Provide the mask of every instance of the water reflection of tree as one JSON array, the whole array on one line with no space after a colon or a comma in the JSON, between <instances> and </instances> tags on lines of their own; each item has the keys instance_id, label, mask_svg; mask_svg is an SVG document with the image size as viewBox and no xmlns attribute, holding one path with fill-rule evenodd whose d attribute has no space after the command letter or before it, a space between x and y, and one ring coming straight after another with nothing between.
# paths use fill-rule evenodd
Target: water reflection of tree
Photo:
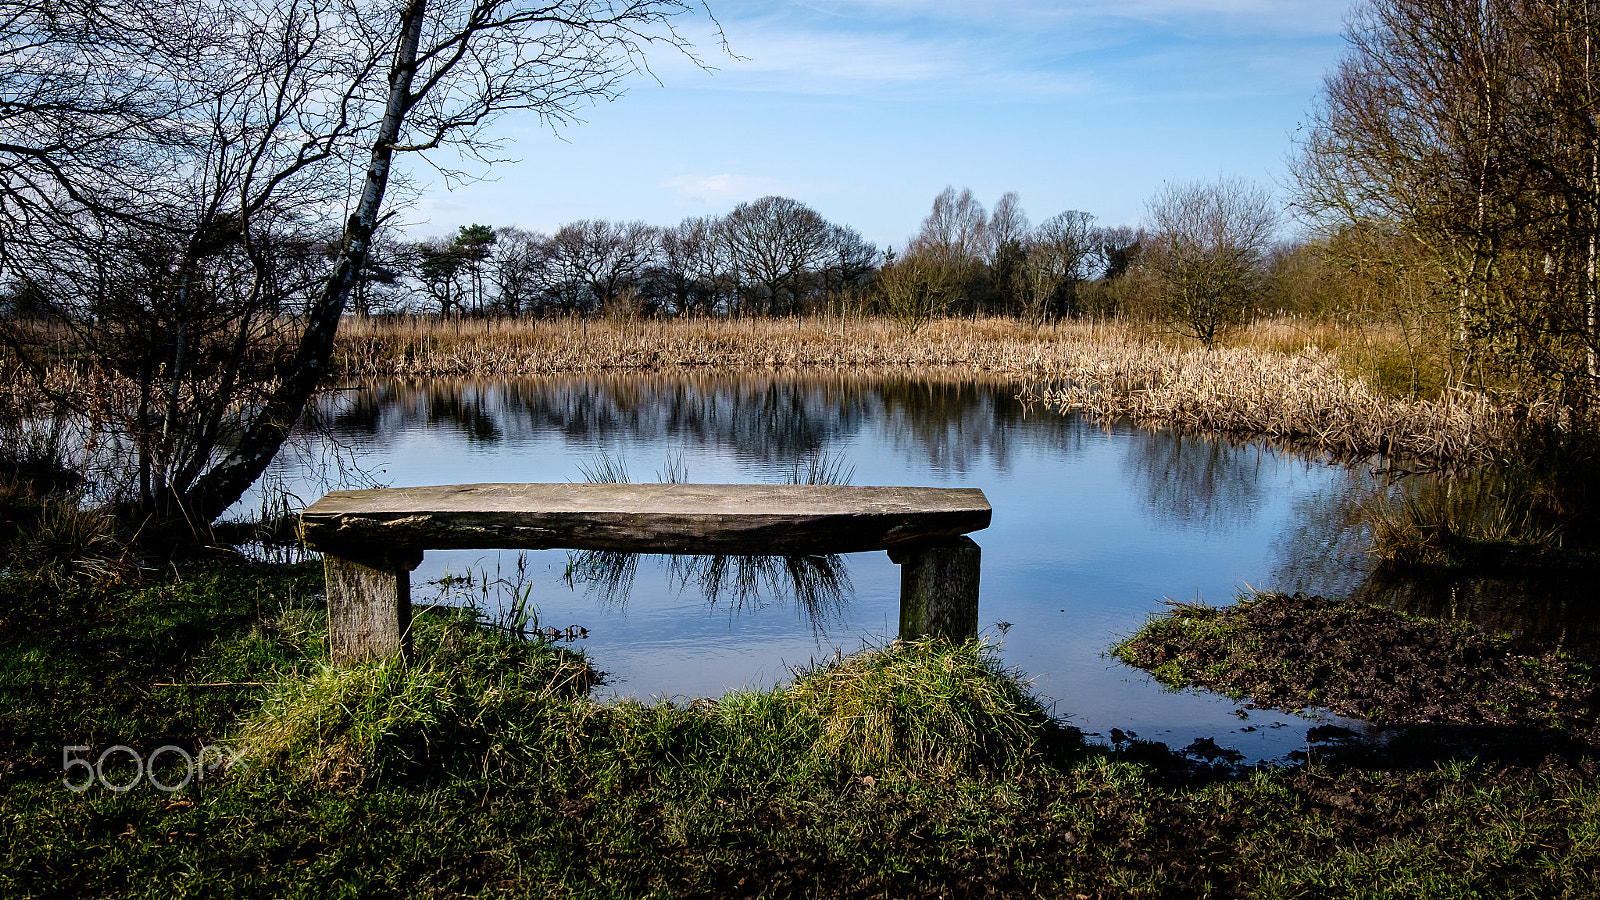
<instances>
[{"instance_id":1,"label":"water reflection of tree","mask_svg":"<svg viewBox=\"0 0 1600 900\"><path fill-rule=\"evenodd\" d=\"M568 443L585 447L670 441L680 446L722 449L758 465L782 466L805 454L837 446L871 430L886 451L925 461L936 470L964 473L986 458L1002 471L1007 470L1017 427L1024 426L1028 411L1015 397L1017 387L1008 381L943 380L911 377L879 378L854 375L634 375L602 374L483 382L393 382L325 399L323 411L339 434L373 436L423 427L449 427L476 441L517 441L556 433ZM1081 427L1069 417L1048 416L1026 423L1030 440L1070 454L1081 450Z\"/></svg>"},{"instance_id":2,"label":"water reflection of tree","mask_svg":"<svg viewBox=\"0 0 1600 900\"><path fill-rule=\"evenodd\" d=\"M1492 633L1510 635L1517 645L1534 652L1551 649L1569 650L1592 658L1600 656L1600 613L1592 599L1600 595L1600 576L1590 571L1506 577L1432 575L1424 578L1378 566L1354 596L1360 601L1387 606L1413 615L1469 621Z\"/></svg>"},{"instance_id":3,"label":"water reflection of tree","mask_svg":"<svg viewBox=\"0 0 1600 900\"><path fill-rule=\"evenodd\" d=\"M1131 448L1123 458L1124 473L1142 490L1148 510L1158 521L1215 531L1235 528L1251 522L1266 498L1260 470L1271 452L1252 445L1236 445L1219 440L1197 438L1168 430L1139 432L1131 441Z\"/></svg>"},{"instance_id":4,"label":"water reflection of tree","mask_svg":"<svg viewBox=\"0 0 1600 900\"><path fill-rule=\"evenodd\" d=\"M1010 470L1014 442L1024 426L1029 440L1059 452L1063 462L1083 451L1084 430L1075 419L1054 414L1028 421L1028 408L1016 398L1017 385L973 382L932 382L911 377L875 381L871 388L882 413L873 418L895 452L925 459L933 470L964 474L986 459L1001 473Z\"/></svg>"},{"instance_id":5,"label":"water reflection of tree","mask_svg":"<svg viewBox=\"0 0 1600 900\"><path fill-rule=\"evenodd\" d=\"M1293 505L1290 519L1293 524L1275 543L1272 589L1340 597L1354 597L1371 572L1371 559L1368 550L1371 544L1370 511L1376 495L1382 488L1367 475L1348 469L1347 474L1328 487L1298 498Z\"/></svg>"}]
</instances>

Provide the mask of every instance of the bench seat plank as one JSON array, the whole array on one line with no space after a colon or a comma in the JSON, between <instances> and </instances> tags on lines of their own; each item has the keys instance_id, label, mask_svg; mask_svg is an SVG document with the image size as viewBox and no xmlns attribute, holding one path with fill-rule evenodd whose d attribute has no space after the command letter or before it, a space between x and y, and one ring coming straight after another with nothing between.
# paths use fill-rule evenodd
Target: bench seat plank
<instances>
[{"instance_id":1,"label":"bench seat plank","mask_svg":"<svg viewBox=\"0 0 1600 900\"><path fill-rule=\"evenodd\" d=\"M304 511L301 524L307 545L316 549L356 559L382 547L385 551L433 549L577 549L689 554L812 555L895 549L959 536L988 527L993 510L980 489L964 488L742 484L549 484L493 483L333 491Z\"/></svg>"}]
</instances>

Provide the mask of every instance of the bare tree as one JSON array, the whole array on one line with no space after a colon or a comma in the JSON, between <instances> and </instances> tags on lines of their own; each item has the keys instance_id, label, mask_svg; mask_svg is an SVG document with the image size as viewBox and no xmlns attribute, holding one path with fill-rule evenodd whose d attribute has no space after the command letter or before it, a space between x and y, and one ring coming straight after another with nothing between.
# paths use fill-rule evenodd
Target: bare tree
<instances>
[{"instance_id":1,"label":"bare tree","mask_svg":"<svg viewBox=\"0 0 1600 900\"><path fill-rule=\"evenodd\" d=\"M1027 215L1021 206L1019 195L1015 192L1006 192L999 200L992 211L984 235L987 262L994 264L1004 246L1008 244L1020 245L1027 239L1030 228Z\"/></svg>"},{"instance_id":2,"label":"bare tree","mask_svg":"<svg viewBox=\"0 0 1600 900\"><path fill-rule=\"evenodd\" d=\"M984 207L974 197L970 189L962 189L959 193L951 186L947 186L934 200L932 210L923 223L909 250L932 254L937 258L965 263L985 258L988 250L987 219Z\"/></svg>"},{"instance_id":3,"label":"bare tree","mask_svg":"<svg viewBox=\"0 0 1600 900\"><path fill-rule=\"evenodd\" d=\"M1087 275L1087 267L1097 248L1097 235L1093 226L1094 216L1084 212L1066 211L1047 220L1025 237L1024 256L1014 276L1022 286L1021 295L1027 316L1037 322L1068 315L1077 316L1077 286Z\"/></svg>"},{"instance_id":4,"label":"bare tree","mask_svg":"<svg viewBox=\"0 0 1600 900\"><path fill-rule=\"evenodd\" d=\"M984 206L975 199L970 189L956 190L949 185L935 199L929 215L906 248L905 259L920 258L919 269L937 264L950 270L939 277L940 283L953 282L959 285L957 291L958 301L970 307L975 305L986 288L982 278L990 246L987 216Z\"/></svg>"},{"instance_id":5,"label":"bare tree","mask_svg":"<svg viewBox=\"0 0 1600 900\"><path fill-rule=\"evenodd\" d=\"M1271 197L1264 188L1238 179L1220 179L1214 182L1168 183L1147 203L1150 243L1145 255L1146 265L1153 272L1166 320L1178 329L1212 347L1225 331L1248 320L1262 285L1264 255L1272 243L1279 216Z\"/></svg>"},{"instance_id":6,"label":"bare tree","mask_svg":"<svg viewBox=\"0 0 1600 900\"><path fill-rule=\"evenodd\" d=\"M740 204L721 221L720 234L729 251L741 291L740 304L743 309L774 315L800 312L814 290L820 286L820 275L828 261L831 237L828 223L815 211L793 199L769 195L754 202Z\"/></svg>"},{"instance_id":7,"label":"bare tree","mask_svg":"<svg viewBox=\"0 0 1600 900\"><path fill-rule=\"evenodd\" d=\"M4 141L0 141L0 205L5 209L4 278L10 284L47 282L56 324L132 386L115 426L137 447L139 482L127 498L131 510L210 522L264 471L326 375L337 325L366 268L398 154L426 152L449 144L487 155L482 130L503 113L522 112L564 125L580 105L614 97L653 42L688 50L670 21L690 8L677 0L217 0L115 5L0 1ZM329 240L339 249L308 282L284 276L281 248ZM35 373L46 372L36 333L9 322L2 336ZM115 347L99 335L107 308L146 323L137 337ZM56 390L55 401L86 412L100 400Z\"/></svg>"},{"instance_id":8,"label":"bare tree","mask_svg":"<svg viewBox=\"0 0 1600 900\"><path fill-rule=\"evenodd\" d=\"M655 262L659 243L657 230L639 221L621 223L598 219L589 219L563 225L546 243L544 250L544 269L547 278L546 291L563 311L580 314L594 313L624 296L640 292L644 276Z\"/></svg>"},{"instance_id":9,"label":"bare tree","mask_svg":"<svg viewBox=\"0 0 1600 900\"><path fill-rule=\"evenodd\" d=\"M934 318L946 314L963 294L964 285L958 278L958 270L930 254L909 251L903 256L895 259L891 253L880 270L877 285L882 309L909 333L914 333Z\"/></svg>"},{"instance_id":10,"label":"bare tree","mask_svg":"<svg viewBox=\"0 0 1600 900\"><path fill-rule=\"evenodd\" d=\"M1028 219L1020 204L1019 194L1009 191L1001 197L991 213L985 236L992 297L988 305L992 311L1010 314L1023 311L1026 306L1026 248L1030 229Z\"/></svg>"},{"instance_id":11,"label":"bare tree","mask_svg":"<svg viewBox=\"0 0 1600 900\"><path fill-rule=\"evenodd\" d=\"M716 220L706 217L693 217L663 232L661 237L662 261L656 278L661 287L659 291L673 312L679 315L710 315L717 312L722 300L723 268Z\"/></svg>"},{"instance_id":12,"label":"bare tree","mask_svg":"<svg viewBox=\"0 0 1600 900\"><path fill-rule=\"evenodd\" d=\"M864 287L877 267L879 253L875 244L866 240L854 229L847 226L833 224L828 226L826 257L826 267L823 274L823 288L829 295L845 296Z\"/></svg>"},{"instance_id":13,"label":"bare tree","mask_svg":"<svg viewBox=\"0 0 1600 900\"><path fill-rule=\"evenodd\" d=\"M539 287L544 279L544 260L543 246L548 239L544 235L512 226L507 226L496 229L495 251L489 262L489 276L494 285L496 293L495 306L501 313L513 316L535 311Z\"/></svg>"}]
</instances>

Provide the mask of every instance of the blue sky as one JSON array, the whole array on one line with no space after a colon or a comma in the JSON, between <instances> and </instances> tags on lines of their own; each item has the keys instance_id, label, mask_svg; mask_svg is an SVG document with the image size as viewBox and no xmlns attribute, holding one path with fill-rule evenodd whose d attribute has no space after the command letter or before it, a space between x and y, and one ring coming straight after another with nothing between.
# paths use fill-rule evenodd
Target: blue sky
<instances>
[{"instance_id":1,"label":"blue sky","mask_svg":"<svg viewBox=\"0 0 1600 900\"><path fill-rule=\"evenodd\" d=\"M515 163L496 165L485 182L450 189L433 182L409 217L413 235L444 234L471 222L551 230L565 222L593 217L672 225L689 215L722 214L738 203L774 193L793 197L883 246L905 242L945 186L969 187L986 206L1013 189L1034 223L1069 208L1093 213L1101 225L1137 224L1146 199L1164 182L1239 176L1274 186L1282 182L1296 129L1313 106L1324 74L1343 53L1344 0L773 0L710 0L736 59L722 53L703 19L686 25L711 72L660 51L649 60L659 82L635 77L621 100L580 111L584 121L554 135L536 122L506 118L495 129Z\"/></svg>"}]
</instances>

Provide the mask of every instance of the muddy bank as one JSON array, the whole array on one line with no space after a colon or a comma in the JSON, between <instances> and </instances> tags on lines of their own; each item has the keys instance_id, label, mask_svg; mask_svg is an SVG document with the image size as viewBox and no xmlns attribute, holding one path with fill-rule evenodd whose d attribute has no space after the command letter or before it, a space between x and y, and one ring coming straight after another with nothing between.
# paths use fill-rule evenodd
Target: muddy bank
<instances>
[{"instance_id":1,"label":"muddy bank","mask_svg":"<svg viewBox=\"0 0 1600 900\"><path fill-rule=\"evenodd\" d=\"M1314 705L1383 725L1458 725L1529 726L1570 731L1593 731L1600 702L1592 662L1561 654L1517 652L1506 638L1490 635L1466 623L1410 617L1382 607L1299 595L1266 594L1253 596L1225 609L1180 604L1113 649L1113 654L1173 687L1200 686L1271 708L1294 710Z\"/></svg>"}]
</instances>

